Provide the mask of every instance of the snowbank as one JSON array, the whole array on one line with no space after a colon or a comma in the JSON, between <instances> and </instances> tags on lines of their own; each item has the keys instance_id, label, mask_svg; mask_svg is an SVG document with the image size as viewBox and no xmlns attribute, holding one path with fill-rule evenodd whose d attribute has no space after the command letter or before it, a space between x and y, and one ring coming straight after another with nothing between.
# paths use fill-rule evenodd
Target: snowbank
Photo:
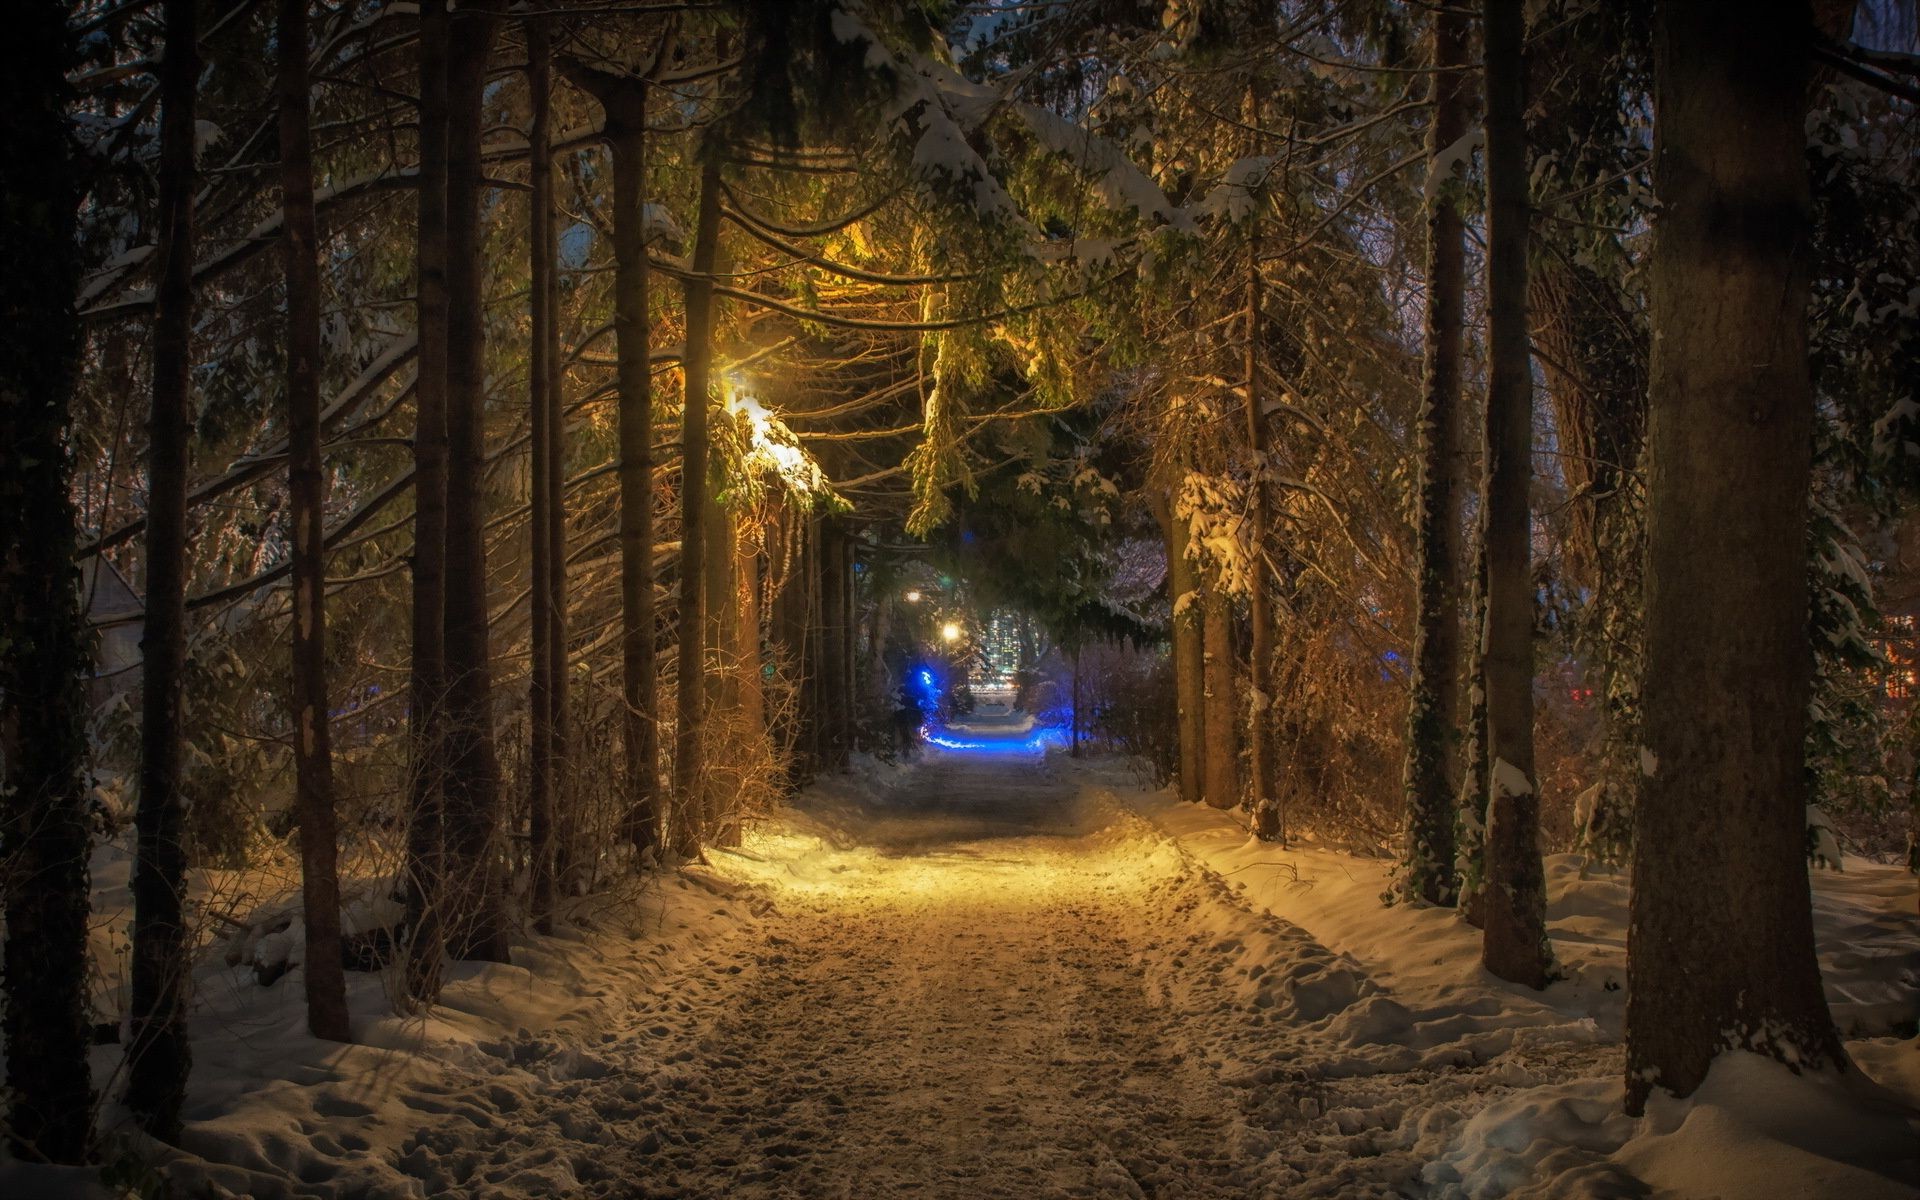
<instances>
[{"instance_id":1,"label":"snowbank","mask_svg":"<svg viewBox=\"0 0 1920 1200\"><path fill-rule=\"evenodd\" d=\"M417 1138L424 1123L484 1121L476 1097L496 1109L557 1080L589 1078L601 1069L592 1049L624 1024L654 982L758 926L765 899L712 871L692 867L651 879L632 894L581 899L555 936L516 938L510 964L454 964L438 1004L416 1017L396 1016L385 973L348 973L353 1045L326 1043L307 1034L299 965L266 988L257 984L249 961L228 967L218 953L207 954L195 974L196 1007L190 1021L194 1060L180 1148L166 1147L139 1135L126 1112L109 1106L100 1121L109 1173L145 1177L149 1166L159 1167L177 1194L219 1196L429 1197L460 1188L458 1163L435 1160ZM0 1155L0 1196L118 1196L92 1172L32 1167ZM123 935L124 915L115 906L125 882L106 850L97 942L106 947ZM564 1195L577 1165L548 1155L552 1160L528 1171L520 1195ZM97 1047L93 1063L95 1087L109 1096L120 1088L121 1046ZM689 997L659 1029L662 1039L696 1033L705 1011Z\"/></svg>"},{"instance_id":2,"label":"snowbank","mask_svg":"<svg viewBox=\"0 0 1920 1200\"><path fill-rule=\"evenodd\" d=\"M1914 1197L1920 1184L1920 1044L1910 1040L1920 1005L1920 918L1913 910L1914 879L1898 868L1850 860L1844 873L1816 873L1814 917L1825 988L1861 1074L1804 1076L1758 1055L1728 1054L1692 1098L1657 1096L1639 1121L1622 1115L1623 1083L1613 1075L1542 1084L1517 1071L1510 1092L1470 1114L1422 1176L1440 1197L1560 1196L1767 1197ZM1243 898L1362 968L1383 994L1360 997L1332 1023L1354 1045L1385 1044L1410 1057L1426 1047L1497 1055L1501 1037L1576 1043L1585 1036L1617 1043L1623 1022L1628 889L1624 878L1574 854L1547 859L1549 931L1566 978L1540 994L1498 979L1479 966L1479 933L1446 910L1404 903L1382 906L1392 864L1306 845L1285 850L1253 840L1233 814L1182 803L1168 792L1144 793L1125 787L1108 768L1096 768L1117 799L1214 872Z\"/></svg>"}]
</instances>

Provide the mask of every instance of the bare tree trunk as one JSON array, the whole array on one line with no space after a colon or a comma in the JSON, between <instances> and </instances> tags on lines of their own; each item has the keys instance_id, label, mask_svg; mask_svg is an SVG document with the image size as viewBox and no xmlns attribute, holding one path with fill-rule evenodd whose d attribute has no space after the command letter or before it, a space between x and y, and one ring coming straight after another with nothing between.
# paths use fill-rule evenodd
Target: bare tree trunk
<instances>
[{"instance_id":1,"label":"bare tree trunk","mask_svg":"<svg viewBox=\"0 0 1920 1200\"><path fill-rule=\"evenodd\" d=\"M421 0L419 36L419 167L416 247L417 341L413 454L415 500L409 693L409 819L408 823L406 993L414 1003L430 1002L440 991L445 943L443 912L445 877L445 689L444 612L446 556L447 398L447 51L449 20L445 0Z\"/></svg>"},{"instance_id":2,"label":"bare tree trunk","mask_svg":"<svg viewBox=\"0 0 1920 1200\"><path fill-rule=\"evenodd\" d=\"M707 831L702 792L704 764L701 760L705 697L704 602L709 445L708 412L711 388L714 312L714 267L718 253L721 147L710 140L701 146L702 176L691 273L685 285L686 322L682 435L682 520L675 775L674 851L684 857L695 856Z\"/></svg>"},{"instance_id":3,"label":"bare tree trunk","mask_svg":"<svg viewBox=\"0 0 1920 1200\"><path fill-rule=\"evenodd\" d=\"M838 771L846 765L849 704L846 670L847 558L846 534L836 521L822 521L819 558L820 584L820 654L818 666L820 685L816 719L820 732L819 764L823 771Z\"/></svg>"},{"instance_id":4,"label":"bare tree trunk","mask_svg":"<svg viewBox=\"0 0 1920 1200\"><path fill-rule=\"evenodd\" d=\"M301 853L305 944L304 978L309 1030L319 1038L346 1042L350 1036L342 961L337 835L327 692L324 528L326 488L321 445L319 377L321 312L310 132L307 0L278 0L278 108L287 304L287 401L293 585L292 698L297 820Z\"/></svg>"},{"instance_id":5,"label":"bare tree trunk","mask_svg":"<svg viewBox=\"0 0 1920 1200\"><path fill-rule=\"evenodd\" d=\"M553 828L552 870L556 892L572 871L574 850L569 837L578 824L574 807L570 751L570 664L568 646L568 549L566 499L566 374L560 354L559 276L556 241L554 248L556 261L547 278L548 342L546 357L549 373L547 416L548 481L549 495L545 507L548 524L549 568L545 583L550 597L549 610L552 681L548 712L551 729Z\"/></svg>"},{"instance_id":6,"label":"bare tree trunk","mask_svg":"<svg viewBox=\"0 0 1920 1200\"><path fill-rule=\"evenodd\" d=\"M1543 989L1553 976L1553 957L1545 932L1545 883L1540 854L1533 744L1533 609L1530 496L1532 441L1532 392L1526 303L1529 235L1524 107L1523 0L1487 0L1485 21L1487 117L1489 368L1486 427L1486 617L1482 636L1491 766L1488 788L1485 888L1482 895L1483 960L1488 970L1504 979Z\"/></svg>"},{"instance_id":7,"label":"bare tree trunk","mask_svg":"<svg viewBox=\"0 0 1920 1200\"><path fill-rule=\"evenodd\" d=\"M144 1132L163 1141L177 1141L191 1057L185 1021L189 982L189 950L183 910L187 866L181 776L181 682L185 659L186 481L188 463L193 305L195 92L199 70L195 0L165 0L165 53L161 68L161 142L159 184L159 256L152 335L153 368L149 452L141 744L132 938L128 1104Z\"/></svg>"},{"instance_id":8,"label":"bare tree trunk","mask_svg":"<svg viewBox=\"0 0 1920 1200\"><path fill-rule=\"evenodd\" d=\"M481 184L482 95L497 18L494 4L464 3L453 21L448 80L447 236L448 354L447 586L444 613L447 755L444 788L448 855L447 889L448 947L456 959L508 961L504 874L500 859L501 783L492 725L492 685L485 544L485 338L480 216Z\"/></svg>"},{"instance_id":9,"label":"bare tree trunk","mask_svg":"<svg viewBox=\"0 0 1920 1200\"><path fill-rule=\"evenodd\" d=\"M710 494L708 500L706 570L706 615L704 639L709 649L705 719L713 738L735 745L740 687L737 637L739 613L736 591L734 513ZM709 757L703 809L708 815L709 839L716 845L726 845L729 828L737 829L740 773L730 768L735 764L716 755Z\"/></svg>"},{"instance_id":10,"label":"bare tree trunk","mask_svg":"<svg viewBox=\"0 0 1920 1200\"><path fill-rule=\"evenodd\" d=\"M860 556L850 529L841 542L841 694L847 696L847 706L841 710L841 751L838 767L845 771L852 766L852 752L860 736L860 711L863 707L860 689L860 572L854 570Z\"/></svg>"},{"instance_id":11,"label":"bare tree trunk","mask_svg":"<svg viewBox=\"0 0 1920 1200\"><path fill-rule=\"evenodd\" d=\"M67 106L72 97L63 73L71 58L67 4L38 0L11 13L17 67L0 80L0 103L10 118L0 129L0 161L33 165L0 179L0 309L10 316L0 327L0 529L0 864L5 933L3 978L32 984L11 988L0 1016L8 1074L8 1140L15 1156L69 1164L86 1161L91 1140L94 1096L88 1059L88 961L90 816L85 783L87 638L71 556L76 537L69 442L79 331L72 301L80 282L75 219L80 190Z\"/></svg>"},{"instance_id":12,"label":"bare tree trunk","mask_svg":"<svg viewBox=\"0 0 1920 1200\"><path fill-rule=\"evenodd\" d=\"M1465 226L1455 194L1463 168L1431 182L1427 203L1427 302L1424 347L1424 397L1418 425L1419 503L1417 533L1420 555L1415 599L1416 633L1412 659L1405 781L1407 828L1404 862L1409 892L1433 904L1453 904L1457 891L1454 828L1460 741L1461 601L1465 590L1461 524L1466 465L1463 451L1462 360L1465 295ZM1428 135L1428 159L1435 162L1466 135L1470 117L1465 68L1469 59L1470 17L1463 9L1441 8L1432 17L1433 112Z\"/></svg>"},{"instance_id":13,"label":"bare tree trunk","mask_svg":"<svg viewBox=\"0 0 1920 1200\"><path fill-rule=\"evenodd\" d=\"M769 633L770 648L789 676L794 691L783 722L775 730L775 751L785 766L784 788L790 792L802 786L807 776L805 739L810 707L809 687L806 672L806 603L809 596L806 541L809 523L805 514L789 503L780 508L776 527L781 531L788 553L778 594L774 596Z\"/></svg>"},{"instance_id":14,"label":"bare tree trunk","mask_svg":"<svg viewBox=\"0 0 1920 1200\"><path fill-rule=\"evenodd\" d=\"M1179 793L1183 802L1198 803L1203 797L1203 750L1204 658L1201 603L1196 569L1186 550L1190 535L1188 522L1178 514L1176 485L1156 488L1154 506L1166 540L1168 594L1171 611L1171 658L1175 685L1178 750L1177 764Z\"/></svg>"},{"instance_id":15,"label":"bare tree trunk","mask_svg":"<svg viewBox=\"0 0 1920 1200\"><path fill-rule=\"evenodd\" d=\"M822 771L825 741L823 654L824 628L822 594L822 544L825 538L826 522L817 516L803 520L803 542L796 581L801 589L797 608L800 655L799 738L801 771L799 777L802 787Z\"/></svg>"},{"instance_id":16,"label":"bare tree trunk","mask_svg":"<svg viewBox=\"0 0 1920 1200\"><path fill-rule=\"evenodd\" d=\"M717 632L717 644L722 645L726 673L726 704L733 743L739 747L742 761L750 767L759 763L764 752L764 708L760 677L759 562L741 513L721 508L727 534L723 545L730 559L724 582L727 592L720 610L726 618L725 627ZM747 795L737 786L734 795L719 797L721 817L714 836L716 846L739 846L742 835ZM753 778L743 771L737 782L743 786Z\"/></svg>"},{"instance_id":17,"label":"bare tree trunk","mask_svg":"<svg viewBox=\"0 0 1920 1200\"><path fill-rule=\"evenodd\" d=\"M531 864L529 906L533 924L540 932L551 932L555 895L554 819L560 766L554 741L558 700L554 576L556 523L550 510L558 494L552 483L559 456L555 440L556 372L552 357L555 341L555 255L550 134L551 92L551 54L547 17L535 15L521 20L528 48L527 83L530 98L529 161L530 342L529 359L531 490L530 636L531 640L529 842Z\"/></svg>"},{"instance_id":18,"label":"bare tree trunk","mask_svg":"<svg viewBox=\"0 0 1920 1200\"><path fill-rule=\"evenodd\" d=\"M1236 808L1240 801L1234 659L1231 603L1216 585L1202 585L1204 667L1203 721L1204 735L1204 795L1207 803L1216 809Z\"/></svg>"},{"instance_id":19,"label":"bare tree trunk","mask_svg":"<svg viewBox=\"0 0 1920 1200\"><path fill-rule=\"evenodd\" d=\"M1262 841L1285 842L1285 825L1273 760L1274 738L1270 725L1275 709L1271 675L1273 652L1272 574L1267 565L1269 522L1266 480L1268 444L1261 385L1261 281L1259 269L1259 207L1255 205L1246 250L1243 323L1242 372L1245 381L1244 418L1250 467L1250 484L1247 520L1252 553L1248 571L1250 605L1248 806L1252 814L1254 834ZM1244 104L1248 129L1258 129L1258 109L1251 89Z\"/></svg>"},{"instance_id":20,"label":"bare tree trunk","mask_svg":"<svg viewBox=\"0 0 1920 1200\"><path fill-rule=\"evenodd\" d=\"M1848 1065L1821 987L1814 946L1805 853L1805 748L1812 661L1808 641L1807 547L1814 411L1808 371L1809 187L1804 161L1810 10L1804 0L1744 5L1734 20L1723 5L1677 2L1659 8L1655 36L1657 218L1653 245L1649 543L1642 774L1633 856L1626 1078L1628 1112L1639 1113L1654 1085L1684 1097L1700 1085L1718 1053L1752 1050L1804 1068Z\"/></svg>"},{"instance_id":21,"label":"bare tree trunk","mask_svg":"<svg viewBox=\"0 0 1920 1200\"><path fill-rule=\"evenodd\" d=\"M567 62L568 77L594 94L605 110L604 130L613 159L616 339L619 443L619 538L621 561L622 734L625 783L625 837L642 854L659 845L663 815L659 783L659 706L654 551L654 471L651 374L650 272L646 252L645 122L648 88L643 78L615 76Z\"/></svg>"},{"instance_id":22,"label":"bare tree trunk","mask_svg":"<svg viewBox=\"0 0 1920 1200\"><path fill-rule=\"evenodd\" d=\"M1081 668L1081 649L1077 644L1070 653L1071 673L1070 744L1070 757L1080 758L1080 742L1082 689Z\"/></svg>"}]
</instances>

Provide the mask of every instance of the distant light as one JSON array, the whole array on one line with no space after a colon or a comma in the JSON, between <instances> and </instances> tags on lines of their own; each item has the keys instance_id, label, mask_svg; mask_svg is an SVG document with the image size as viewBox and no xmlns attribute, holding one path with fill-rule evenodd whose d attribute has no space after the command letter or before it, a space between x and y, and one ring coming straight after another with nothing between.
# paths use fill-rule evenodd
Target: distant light
<instances>
[{"instance_id":1,"label":"distant light","mask_svg":"<svg viewBox=\"0 0 1920 1200\"><path fill-rule=\"evenodd\" d=\"M916 589L914 590L908 590L904 595L904 600L909 603L919 603L923 598L922 593Z\"/></svg>"},{"instance_id":2,"label":"distant light","mask_svg":"<svg viewBox=\"0 0 1920 1200\"><path fill-rule=\"evenodd\" d=\"M960 639L962 632L961 628L957 623L949 622L942 627L942 636L945 641L954 642Z\"/></svg>"}]
</instances>

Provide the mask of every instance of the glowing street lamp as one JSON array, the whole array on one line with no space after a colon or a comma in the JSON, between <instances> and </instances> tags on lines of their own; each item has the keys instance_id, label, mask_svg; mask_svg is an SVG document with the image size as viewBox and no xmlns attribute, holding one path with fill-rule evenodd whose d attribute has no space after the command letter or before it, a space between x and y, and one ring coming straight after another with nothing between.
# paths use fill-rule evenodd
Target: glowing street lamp
<instances>
[{"instance_id":1,"label":"glowing street lamp","mask_svg":"<svg viewBox=\"0 0 1920 1200\"><path fill-rule=\"evenodd\" d=\"M919 590L915 589L904 593L904 600L909 603L919 603L923 598L922 594Z\"/></svg>"},{"instance_id":2,"label":"glowing street lamp","mask_svg":"<svg viewBox=\"0 0 1920 1200\"><path fill-rule=\"evenodd\" d=\"M950 643L957 642L963 633L959 624L954 622L947 622L942 628L941 633L944 640Z\"/></svg>"}]
</instances>

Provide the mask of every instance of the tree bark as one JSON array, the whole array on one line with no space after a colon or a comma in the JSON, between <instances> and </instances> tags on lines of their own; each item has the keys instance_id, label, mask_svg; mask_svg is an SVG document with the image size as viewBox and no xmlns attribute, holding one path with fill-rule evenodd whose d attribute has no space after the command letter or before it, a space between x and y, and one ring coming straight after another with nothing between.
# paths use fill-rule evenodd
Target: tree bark
<instances>
[{"instance_id":1,"label":"tree bark","mask_svg":"<svg viewBox=\"0 0 1920 1200\"><path fill-rule=\"evenodd\" d=\"M417 190L415 431L413 441L414 547L412 556L409 691L409 820L408 824L406 994L413 1003L427 1003L439 994L445 945L443 913L445 876L445 692L444 609L446 581L447 375L447 50L449 23L445 0L421 0L419 31L419 166Z\"/></svg>"},{"instance_id":2,"label":"tree bark","mask_svg":"<svg viewBox=\"0 0 1920 1200\"><path fill-rule=\"evenodd\" d=\"M1231 603L1217 586L1206 584L1202 593L1204 670L1203 716L1204 742L1204 795L1207 803L1217 809L1233 809L1240 801L1234 659Z\"/></svg>"},{"instance_id":3,"label":"tree bark","mask_svg":"<svg viewBox=\"0 0 1920 1200\"><path fill-rule=\"evenodd\" d=\"M622 737L625 784L625 838L642 855L659 845L663 815L659 783L659 702L654 558L654 471L651 375L650 271L646 254L645 124L648 88L643 78L615 76L568 62L568 76L594 95L605 111L605 133L613 161L616 341L619 445L619 539L621 558Z\"/></svg>"},{"instance_id":4,"label":"tree bark","mask_svg":"<svg viewBox=\"0 0 1920 1200\"><path fill-rule=\"evenodd\" d=\"M844 701L841 720L842 731L838 767L842 770L850 769L851 755L858 738L863 701L858 684L857 661L859 618L859 582L857 540L849 529L843 538L841 574L843 593L841 672Z\"/></svg>"},{"instance_id":5,"label":"tree bark","mask_svg":"<svg viewBox=\"0 0 1920 1200\"><path fill-rule=\"evenodd\" d=\"M14 1156L70 1164L86 1161L91 1140L94 1096L88 1059L89 811L85 781L87 637L71 555L78 525L70 489L72 398L80 339L73 303L80 277L75 221L80 189L67 106L72 97L63 73L72 61L67 4L41 0L14 10L11 33L22 53L0 84L0 102L11 117L0 131L0 161L31 165L0 180L0 310L11 315L0 327L0 504L0 800L0 886L4 888L4 979L32 982L11 989L0 1018L9 1079L8 1137Z\"/></svg>"},{"instance_id":6,"label":"tree bark","mask_svg":"<svg viewBox=\"0 0 1920 1200\"><path fill-rule=\"evenodd\" d=\"M1263 332L1260 263L1260 214L1263 197L1253 197L1245 252L1242 344L1243 418L1249 464L1248 539L1252 551L1248 571L1250 643L1248 665L1248 800L1255 836L1264 841L1285 843L1285 825L1273 755L1275 742L1270 723L1276 710L1271 676L1273 661L1272 579L1266 563L1270 522L1266 478L1269 443L1263 406L1260 341ZM1247 155L1258 153L1259 108L1253 91L1249 88L1243 106L1243 123L1249 131Z\"/></svg>"},{"instance_id":7,"label":"tree bark","mask_svg":"<svg viewBox=\"0 0 1920 1200\"><path fill-rule=\"evenodd\" d=\"M823 771L838 771L846 765L849 698L846 674L847 553L845 532L835 520L822 521L819 558L820 586L819 697L816 712L820 740L819 763Z\"/></svg>"},{"instance_id":8,"label":"tree bark","mask_svg":"<svg viewBox=\"0 0 1920 1200\"><path fill-rule=\"evenodd\" d=\"M1204 798L1203 712L1205 689L1205 655L1203 645L1203 610L1195 566L1187 553L1191 530L1177 508L1177 496L1170 491L1159 505L1167 546L1169 603L1171 607L1171 638L1177 714L1178 784L1181 800L1196 804Z\"/></svg>"},{"instance_id":9,"label":"tree bark","mask_svg":"<svg viewBox=\"0 0 1920 1200\"><path fill-rule=\"evenodd\" d=\"M708 407L710 402L714 313L714 268L717 257L720 208L720 145L709 140L699 149L702 166L699 205L690 275L685 285L686 321L682 434L682 529L675 763L674 850L684 858L697 855L707 827L702 792L705 771L701 756L705 711L704 599L709 448Z\"/></svg>"},{"instance_id":10,"label":"tree bark","mask_svg":"<svg viewBox=\"0 0 1920 1200\"><path fill-rule=\"evenodd\" d=\"M134 869L128 1103L143 1131L163 1141L177 1141L191 1056L185 1022L189 982L188 938L183 911L187 867L181 775L181 683L185 659L186 483L188 463L193 305L195 93L199 69L195 0L165 0L165 50L161 68L161 128L158 263L152 338L153 371L149 444L141 739L136 860Z\"/></svg>"},{"instance_id":11,"label":"tree bark","mask_svg":"<svg viewBox=\"0 0 1920 1200\"><path fill-rule=\"evenodd\" d=\"M738 609L735 572L735 516L709 490L706 531L708 542L706 553L705 642L708 648L706 715L712 743L738 746L737 718L740 689L738 651ZM704 802L712 844L727 845L729 828L737 829L740 773L727 768L740 760L730 753L731 764L709 757Z\"/></svg>"},{"instance_id":12,"label":"tree bark","mask_svg":"<svg viewBox=\"0 0 1920 1200\"><path fill-rule=\"evenodd\" d=\"M1656 189L1661 202L1653 245L1649 541L1642 775L1634 843L1627 1030L1627 1110L1638 1113L1654 1085L1684 1097L1698 1087L1718 1053L1744 1048L1806 1068L1847 1063L1822 991L1814 948L1805 853L1805 739L1811 675L1806 564L1814 413L1808 371L1809 187L1804 160L1810 11L1804 0L1740 6L1694 2L1663 5L1656 23Z\"/></svg>"},{"instance_id":13,"label":"tree bark","mask_svg":"<svg viewBox=\"0 0 1920 1200\"><path fill-rule=\"evenodd\" d=\"M810 777L808 741L812 707L811 683L807 673L808 634L807 623L808 604L811 594L808 545L811 521L790 501L783 505L778 518L789 550L779 593L775 598L770 639L793 690L785 719L779 727L775 749L785 767L785 790L797 791Z\"/></svg>"},{"instance_id":14,"label":"tree bark","mask_svg":"<svg viewBox=\"0 0 1920 1200\"><path fill-rule=\"evenodd\" d=\"M532 474L530 504L530 786L529 797L530 915L537 931L551 932L555 895L554 821L561 763L556 751L559 655L556 645L554 570L556 555L565 551L555 543L556 523L550 508L560 496L552 481L559 459L554 418L555 272L551 138L551 55L547 17L535 15L522 20L528 50L527 81L531 108L529 135L529 282L531 328L529 353L530 451Z\"/></svg>"},{"instance_id":15,"label":"tree bark","mask_svg":"<svg viewBox=\"0 0 1920 1200\"><path fill-rule=\"evenodd\" d=\"M495 4L463 3L453 21L448 78L447 165L447 425L448 443L446 557L447 585L444 601L445 703L447 748L444 796L447 843L446 907L449 951L459 960L508 961L504 874L500 860L500 774L494 742L485 543L485 334L481 232L483 91L497 20Z\"/></svg>"},{"instance_id":16,"label":"tree bark","mask_svg":"<svg viewBox=\"0 0 1920 1200\"><path fill-rule=\"evenodd\" d=\"M1427 230L1426 256L1427 300L1424 346L1424 394L1418 425L1419 507L1416 518L1418 555L1405 778L1407 825L1404 863L1408 892L1434 904L1452 904L1457 894L1454 829L1460 743L1461 601L1465 589L1461 523L1466 464L1463 452L1462 369L1465 295L1465 224L1454 194L1465 169L1458 169L1436 183L1426 202ZM1436 9L1432 26L1433 112L1428 133L1428 160L1436 160L1467 134L1470 116L1465 67L1469 60L1470 17L1463 9Z\"/></svg>"},{"instance_id":17,"label":"tree bark","mask_svg":"<svg viewBox=\"0 0 1920 1200\"><path fill-rule=\"evenodd\" d=\"M1487 0L1485 23L1487 117L1489 372L1486 425L1486 616L1482 635L1491 766L1487 786L1486 887L1482 895L1483 963L1497 977L1543 989L1553 976L1552 952L1545 933L1545 882L1540 854L1533 740L1533 606L1530 497L1532 441L1532 393L1527 311L1529 219L1524 111L1523 0Z\"/></svg>"},{"instance_id":18,"label":"tree bark","mask_svg":"<svg viewBox=\"0 0 1920 1200\"><path fill-rule=\"evenodd\" d=\"M321 443L320 402L321 311L310 125L307 0L279 0L276 37L278 57L277 90L287 305L287 399L289 495L293 536L292 714L305 941L304 979L309 1029L317 1037L341 1042L350 1038L342 959L337 833L327 692L324 529L326 489Z\"/></svg>"}]
</instances>

